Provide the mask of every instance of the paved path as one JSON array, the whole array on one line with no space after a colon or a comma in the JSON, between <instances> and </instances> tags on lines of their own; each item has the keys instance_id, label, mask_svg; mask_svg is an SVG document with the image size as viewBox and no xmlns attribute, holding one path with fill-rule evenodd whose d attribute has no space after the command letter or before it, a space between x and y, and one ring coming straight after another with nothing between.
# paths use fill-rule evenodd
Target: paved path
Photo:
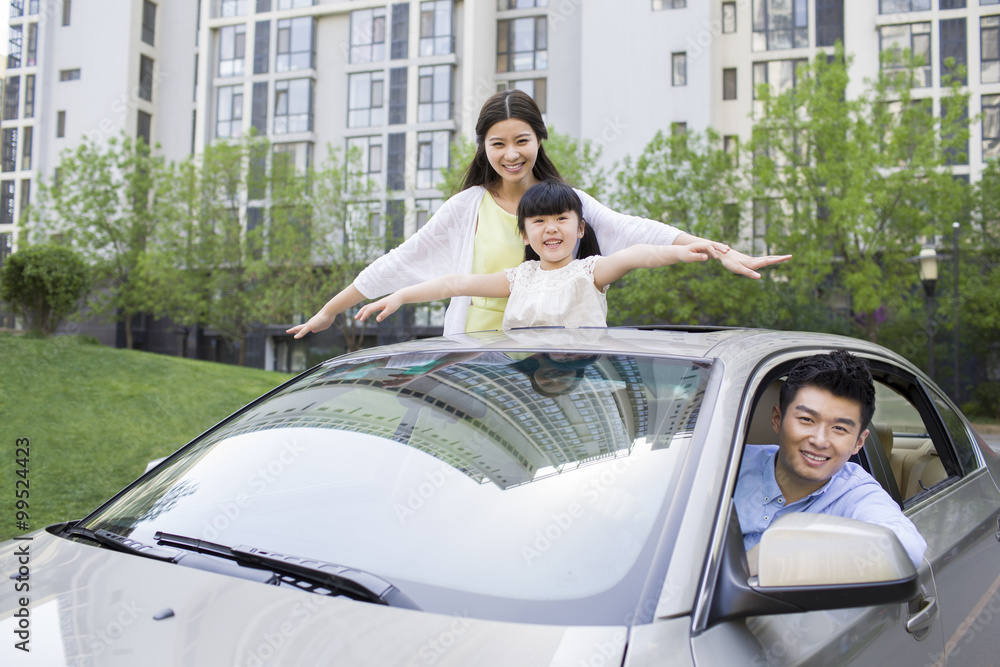
<instances>
[{"instance_id":1,"label":"paved path","mask_svg":"<svg viewBox=\"0 0 1000 667\"><path fill-rule=\"evenodd\" d=\"M985 442L996 451L1000 454L1000 435L990 434L981 434Z\"/></svg>"}]
</instances>

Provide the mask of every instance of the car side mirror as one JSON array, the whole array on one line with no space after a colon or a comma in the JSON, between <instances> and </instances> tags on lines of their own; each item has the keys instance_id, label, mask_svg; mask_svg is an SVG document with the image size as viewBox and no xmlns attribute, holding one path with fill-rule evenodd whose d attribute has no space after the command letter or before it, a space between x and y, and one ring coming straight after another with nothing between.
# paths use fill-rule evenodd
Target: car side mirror
<instances>
[{"instance_id":1,"label":"car side mirror","mask_svg":"<svg viewBox=\"0 0 1000 667\"><path fill-rule=\"evenodd\" d=\"M763 535L758 552L758 575L751 576L736 513L731 508L729 526L711 603L710 622L753 616L901 603L914 599L920 593L916 569L896 536L888 528L847 518L811 513L789 514L775 521Z\"/></svg>"}]
</instances>

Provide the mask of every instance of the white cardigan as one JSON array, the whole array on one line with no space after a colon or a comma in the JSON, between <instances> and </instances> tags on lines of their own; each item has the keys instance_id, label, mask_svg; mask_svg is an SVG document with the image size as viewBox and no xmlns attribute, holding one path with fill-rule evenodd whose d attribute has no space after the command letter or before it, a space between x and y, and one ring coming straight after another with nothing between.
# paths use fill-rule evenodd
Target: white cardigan
<instances>
[{"instance_id":1,"label":"white cardigan","mask_svg":"<svg viewBox=\"0 0 1000 667\"><path fill-rule=\"evenodd\" d=\"M453 273L471 273L474 240L479 208L487 190L481 186L473 186L449 198L424 226L400 245L365 268L354 280L354 286L369 300L402 288ZM584 192L576 190L582 201L584 218L594 228L603 256L639 243L670 245L681 232L673 227L654 220L621 214L609 209ZM472 298L463 296L452 298L445 317L444 330L445 335L464 332L467 310Z\"/></svg>"}]
</instances>

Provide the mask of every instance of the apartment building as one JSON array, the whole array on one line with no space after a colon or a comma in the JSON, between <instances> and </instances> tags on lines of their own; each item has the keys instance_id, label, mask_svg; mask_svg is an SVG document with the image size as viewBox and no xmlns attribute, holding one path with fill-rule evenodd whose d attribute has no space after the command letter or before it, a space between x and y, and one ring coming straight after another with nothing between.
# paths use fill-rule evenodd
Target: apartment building
<instances>
[{"instance_id":1,"label":"apartment building","mask_svg":"<svg viewBox=\"0 0 1000 667\"><path fill-rule=\"evenodd\" d=\"M3 110L0 197L0 260L13 249L20 217L30 202L33 183L51 177L60 152L87 137L98 139L122 132L159 143L168 159L180 159L217 140L238 137L252 128L269 137L274 149L302 168L323 160L327 146L360 148L364 170L382 190L367 211L409 236L440 206L440 169L449 165L449 146L459 135L471 138L482 101L498 90L517 86L533 95L553 128L600 144L606 166L640 153L658 130L715 128L731 150L750 137L754 86L765 81L781 91L795 84L795 65L842 40L853 57L852 90L859 93L863 79L878 76L880 51L900 45L924 56L927 63L917 96L939 100L949 59L966 66L973 124L967 163L954 166L956 173L976 181L985 161L1000 155L1000 0L397 0L106 0L99 5L68 0L12 0ZM263 211L248 205L245 224L257 224ZM416 325L432 329L437 320L427 312ZM257 363L271 365L272 339Z\"/></svg>"}]
</instances>

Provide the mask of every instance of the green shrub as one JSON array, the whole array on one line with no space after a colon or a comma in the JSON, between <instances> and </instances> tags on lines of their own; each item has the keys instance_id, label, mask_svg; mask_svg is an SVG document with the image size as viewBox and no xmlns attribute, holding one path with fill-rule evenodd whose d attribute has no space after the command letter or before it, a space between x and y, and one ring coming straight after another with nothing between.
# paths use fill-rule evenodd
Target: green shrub
<instances>
[{"instance_id":1,"label":"green shrub","mask_svg":"<svg viewBox=\"0 0 1000 667\"><path fill-rule=\"evenodd\" d=\"M53 333L65 317L77 310L79 302L88 292L90 283L86 264L76 253L67 248L49 245L37 245L25 248L9 256L0 271L0 298L7 302L22 315L30 332L36 335L46 336Z\"/></svg>"},{"instance_id":2,"label":"green shrub","mask_svg":"<svg viewBox=\"0 0 1000 667\"><path fill-rule=\"evenodd\" d=\"M1000 420L1000 382L983 382L973 389L971 400L963 404L962 409L965 414L971 418L979 417Z\"/></svg>"}]
</instances>

